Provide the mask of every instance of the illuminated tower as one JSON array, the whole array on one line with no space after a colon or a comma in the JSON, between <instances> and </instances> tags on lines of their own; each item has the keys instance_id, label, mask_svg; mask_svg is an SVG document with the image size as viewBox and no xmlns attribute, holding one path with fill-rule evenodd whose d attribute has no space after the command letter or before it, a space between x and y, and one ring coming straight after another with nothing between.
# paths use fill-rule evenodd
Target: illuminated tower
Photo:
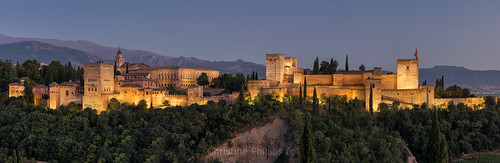
<instances>
[{"instance_id":1,"label":"illuminated tower","mask_svg":"<svg viewBox=\"0 0 500 163\"><path fill-rule=\"evenodd\" d=\"M115 62L117 67L121 67L124 63L125 61L120 48L119 49L115 58Z\"/></svg>"}]
</instances>

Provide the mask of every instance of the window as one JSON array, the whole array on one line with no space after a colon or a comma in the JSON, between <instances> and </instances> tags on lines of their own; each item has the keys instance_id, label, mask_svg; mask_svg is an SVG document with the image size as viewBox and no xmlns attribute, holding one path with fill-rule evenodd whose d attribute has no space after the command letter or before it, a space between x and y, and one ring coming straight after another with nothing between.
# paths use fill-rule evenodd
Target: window
<instances>
[{"instance_id":1,"label":"window","mask_svg":"<svg viewBox=\"0 0 500 163\"><path fill-rule=\"evenodd\" d=\"M407 69L409 69L409 66L407 66Z\"/></svg>"},{"instance_id":2,"label":"window","mask_svg":"<svg viewBox=\"0 0 500 163\"><path fill-rule=\"evenodd\" d=\"M66 90L66 96L70 95L69 94L68 90L67 92Z\"/></svg>"}]
</instances>

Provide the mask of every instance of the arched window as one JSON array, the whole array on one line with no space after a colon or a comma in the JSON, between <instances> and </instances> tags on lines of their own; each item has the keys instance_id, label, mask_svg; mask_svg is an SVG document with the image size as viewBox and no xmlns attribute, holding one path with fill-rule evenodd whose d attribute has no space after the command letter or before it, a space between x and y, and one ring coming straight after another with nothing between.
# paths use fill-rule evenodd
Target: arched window
<instances>
[{"instance_id":1,"label":"arched window","mask_svg":"<svg viewBox=\"0 0 500 163\"><path fill-rule=\"evenodd\" d=\"M66 90L66 96L70 95L69 94L68 90L67 92Z\"/></svg>"}]
</instances>

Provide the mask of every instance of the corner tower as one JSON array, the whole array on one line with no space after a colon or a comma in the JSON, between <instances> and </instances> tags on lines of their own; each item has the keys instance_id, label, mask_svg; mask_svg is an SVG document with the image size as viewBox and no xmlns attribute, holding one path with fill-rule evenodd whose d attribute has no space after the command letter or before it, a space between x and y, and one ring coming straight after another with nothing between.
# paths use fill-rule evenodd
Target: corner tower
<instances>
[{"instance_id":1,"label":"corner tower","mask_svg":"<svg viewBox=\"0 0 500 163\"><path fill-rule=\"evenodd\" d=\"M419 82L418 77L419 79L419 73L418 75L419 70L418 63L418 52L416 51L415 55L415 59L398 59L397 62L397 89L418 89Z\"/></svg>"},{"instance_id":2,"label":"corner tower","mask_svg":"<svg viewBox=\"0 0 500 163\"><path fill-rule=\"evenodd\" d=\"M125 61L120 48L119 47L117 54L115 58L115 62L117 67L121 67L124 63Z\"/></svg>"},{"instance_id":3,"label":"corner tower","mask_svg":"<svg viewBox=\"0 0 500 163\"><path fill-rule=\"evenodd\" d=\"M283 77L285 72L285 55L283 54L278 54L280 53L276 54L266 54L266 80L276 81L281 82L283 81Z\"/></svg>"}]
</instances>

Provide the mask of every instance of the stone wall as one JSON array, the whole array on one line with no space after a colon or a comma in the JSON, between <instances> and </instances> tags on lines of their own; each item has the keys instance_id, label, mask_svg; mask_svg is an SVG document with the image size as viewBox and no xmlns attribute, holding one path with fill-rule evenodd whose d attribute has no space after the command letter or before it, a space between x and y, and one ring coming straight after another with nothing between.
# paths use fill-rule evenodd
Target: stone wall
<instances>
[{"instance_id":1,"label":"stone wall","mask_svg":"<svg viewBox=\"0 0 500 163\"><path fill-rule=\"evenodd\" d=\"M418 89L403 89L383 90L381 91L382 95L382 100L397 101L402 102L400 103L417 104L419 105L425 102L426 103L430 105L432 105L434 100L434 87L432 86L420 86L420 88Z\"/></svg>"},{"instance_id":2,"label":"stone wall","mask_svg":"<svg viewBox=\"0 0 500 163\"><path fill-rule=\"evenodd\" d=\"M333 83L333 76L331 75L303 75L305 80L307 80L307 85L332 85Z\"/></svg>"},{"instance_id":3,"label":"stone wall","mask_svg":"<svg viewBox=\"0 0 500 163\"><path fill-rule=\"evenodd\" d=\"M376 76L376 78L380 78L382 82L381 83L381 89L396 89L397 87L397 75L395 74L384 74L382 75Z\"/></svg>"},{"instance_id":4,"label":"stone wall","mask_svg":"<svg viewBox=\"0 0 500 163\"><path fill-rule=\"evenodd\" d=\"M438 98L434 99L434 105L446 107L451 100L455 105L462 103L469 107L476 109L483 108L484 106L484 98L482 97L473 97L469 98Z\"/></svg>"}]
</instances>

